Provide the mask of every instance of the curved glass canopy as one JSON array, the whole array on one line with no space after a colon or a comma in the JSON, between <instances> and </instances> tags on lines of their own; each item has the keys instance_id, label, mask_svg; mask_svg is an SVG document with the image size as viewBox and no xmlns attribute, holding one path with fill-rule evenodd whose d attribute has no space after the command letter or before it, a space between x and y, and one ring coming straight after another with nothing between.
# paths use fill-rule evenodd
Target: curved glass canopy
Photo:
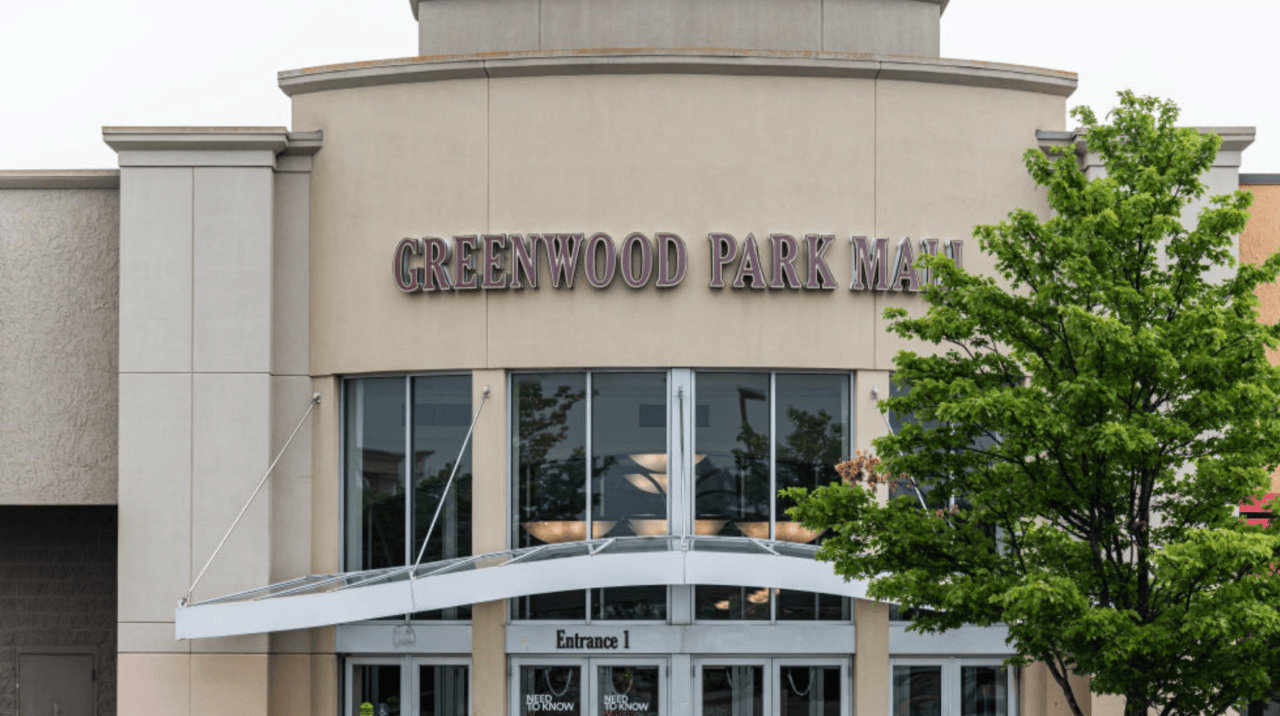
<instances>
[{"instance_id":1,"label":"curved glass canopy","mask_svg":"<svg viewBox=\"0 0 1280 716\"><path fill-rule=\"evenodd\" d=\"M395 567L363 572L311 576L177 608L175 637L182 639L229 636L319 627L543 593L636 585L750 585L864 598L867 585L858 581L847 581L834 574L830 565L814 559L817 546L737 537L659 537L626 537L548 545L419 565L415 568Z\"/></svg>"}]
</instances>

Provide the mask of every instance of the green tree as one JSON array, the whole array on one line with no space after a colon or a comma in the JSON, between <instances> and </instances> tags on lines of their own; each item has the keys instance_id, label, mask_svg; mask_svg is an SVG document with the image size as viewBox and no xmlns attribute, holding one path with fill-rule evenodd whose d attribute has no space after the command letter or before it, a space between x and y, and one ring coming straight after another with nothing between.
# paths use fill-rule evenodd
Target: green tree
<instances>
[{"instance_id":1,"label":"green tree","mask_svg":"<svg viewBox=\"0 0 1280 716\"><path fill-rule=\"evenodd\" d=\"M929 353L898 353L894 379L908 392L881 403L881 409L912 416L897 434L873 441L882 464L861 474L864 482L892 481L911 489L885 504L856 480L813 490L792 489L793 516L811 528L834 530L818 555L846 577L870 580L869 596L918 610L915 628L932 633L970 624L1008 624L1014 664L1046 663L1076 715L1083 714L1067 683L1068 672L1089 675L1093 691L1126 696L1126 714L1219 714L1280 688L1280 580L1271 567L1280 562L1280 530L1247 525L1233 513L1237 505L1267 491L1271 469L1280 461L1280 371L1268 364L1263 348L1277 346L1280 328L1259 324L1254 289L1280 273L1280 254L1214 281L1210 268L1233 264L1234 237L1245 227L1252 195L1240 192L1213 198L1190 231L1179 222L1184 207L1207 191L1200 179L1212 165L1222 138L1178 126L1175 104L1126 92L1105 124L1085 107L1072 112L1087 131L1087 147L1105 164L1106 177L1087 179L1069 147L1052 158L1032 149L1023 159L1034 182L1047 190L1050 219L1019 209L998 225L974 229L982 248L995 259L1000 278L971 275L940 256L920 260L940 281L925 292L929 310L918 319L891 308L893 333L939 347Z\"/></svg>"}]
</instances>

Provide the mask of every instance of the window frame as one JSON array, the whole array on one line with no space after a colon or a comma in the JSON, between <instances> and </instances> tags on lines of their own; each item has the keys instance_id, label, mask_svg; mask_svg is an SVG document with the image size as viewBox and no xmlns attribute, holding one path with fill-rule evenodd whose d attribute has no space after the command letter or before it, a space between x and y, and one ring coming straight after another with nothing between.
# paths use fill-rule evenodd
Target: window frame
<instances>
[{"instance_id":1,"label":"window frame","mask_svg":"<svg viewBox=\"0 0 1280 716\"><path fill-rule=\"evenodd\" d=\"M679 463L679 471L671 470L666 498L668 537L675 534L677 520L683 528L692 525L696 511L696 479L693 462L697 433L697 374L755 374L769 376L769 410L770 538L776 538L777 514L777 376L842 376L847 382L847 398L843 407L848 417L844 448L851 453L856 449L858 370L846 370L739 368L611 368L571 368L506 370L506 458L506 545L508 550L516 549L518 542L517 492L519 445L515 431L517 408L516 381L522 375L582 375L587 398L584 408L586 476L584 518L589 526L591 520L593 467L592 460L593 375L598 373L627 374L660 374L667 377L667 456L669 465ZM777 594L771 594L769 620L698 620L696 614L696 586L683 590L667 585L668 615L666 620L597 620L593 616L592 590L585 590L585 619L522 619L516 617L515 599L508 602L508 622L535 625L646 625L672 623L676 600L686 601L691 623L703 625L727 624L761 626L853 623L854 617L850 602L848 620L779 620ZM682 437L687 445L683 450L677 447ZM687 393L687 405L680 404Z\"/></svg>"},{"instance_id":2,"label":"window frame","mask_svg":"<svg viewBox=\"0 0 1280 716\"><path fill-rule=\"evenodd\" d=\"M473 371L454 370L450 371L424 371L385 373L360 373L346 374L338 377L338 473L337 546L340 574L353 571L348 563L347 523L348 494L348 384L353 381L384 379L402 379L405 385L405 427L404 446L412 445L413 382L418 378L467 377L472 384L468 415L473 419L476 407ZM413 474L410 455L406 455L407 461L403 488L405 496L405 524L406 568L412 563L421 544L414 544L412 485ZM414 624L470 625L471 618L454 619L410 620ZM352 622L352 624L374 625L386 623L382 620ZM474 446L469 441L468 448L473 450Z\"/></svg>"}]
</instances>

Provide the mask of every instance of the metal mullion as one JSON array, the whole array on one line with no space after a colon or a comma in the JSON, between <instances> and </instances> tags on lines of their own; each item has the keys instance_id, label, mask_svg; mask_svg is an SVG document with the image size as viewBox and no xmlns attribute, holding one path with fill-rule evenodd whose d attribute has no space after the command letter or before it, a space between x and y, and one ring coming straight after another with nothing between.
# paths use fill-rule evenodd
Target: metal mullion
<instances>
[{"instance_id":1,"label":"metal mullion","mask_svg":"<svg viewBox=\"0 0 1280 716\"><path fill-rule=\"evenodd\" d=\"M585 493L586 500L585 511L585 519L586 527L584 538L589 541L592 539L593 532L592 519L592 492L593 472L592 449L593 425L593 385L592 374L589 370L585 376L586 403L585 408L585 467L584 471L586 476Z\"/></svg>"},{"instance_id":2,"label":"metal mullion","mask_svg":"<svg viewBox=\"0 0 1280 716\"><path fill-rule=\"evenodd\" d=\"M777 442L776 407L776 372L772 370L769 374L769 510L770 517L769 524L769 535L770 541L776 541L777 502L776 497L776 446ZM781 589L770 589L769 595L770 609L770 624L777 624L778 603Z\"/></svg>"},{"instance_id":3,"label":"metal mullion","mask_svg":"<svg viewBox=\"0 0 1280 716\"><path fill-rule=\"evenodd\" d=\"M686 478L682 497L687 503L684 516L685 522L684 536L697 536L696 525L696 468L695 461L697 432L696 371L688 369L682 389L687 388L687 399L680 401L680 416L682 423L680 427L680 434L682 442L681 457L681 472Z\"/></svg>"},{"instance_id":4,"label":"metal mullion","mask_svg":"<svg viewBox=\"0 0 1280 716\"><path fill-rule=\"evenodd\" d=\"M405 530L404 540L405 548L405 564L410 565L413 561L414 534L412 489L413 471L412 457L413 451L412 437L413 421L413 412L412 377L405 376L405 408L404 413L405 425L403 450L405 462L404 490Z\"/></svg>"},{"instance_id":5,"label":"metal mullion","mask_svg":"<svg viewBox=\"0 0 1280 716\"><path fill-rule=\"evenodd\" d=\"M772 541L776 540L776 445L777 441L776 408L776 372L771 371L769 375L769 476L770 483L769 502L770 521L769 530L769 539Z\"/></svg>"},{"instance_id":6,"label":"metal mullion","mask_svg":"<svg viewBox=\"0 0 1280 716\"><path fill-rule=\"evenodd\" d=\"M585 375L586 403L585 467L586 483L585 530L584 537L589 543L594 537L593 513L593 480L594 476L593 457L593 405L594 401L593 386L593 374L590 370ZM588 625L592 623L592 589L587 589L584 597L585 621Z\"/></svg>"}]
</instances>

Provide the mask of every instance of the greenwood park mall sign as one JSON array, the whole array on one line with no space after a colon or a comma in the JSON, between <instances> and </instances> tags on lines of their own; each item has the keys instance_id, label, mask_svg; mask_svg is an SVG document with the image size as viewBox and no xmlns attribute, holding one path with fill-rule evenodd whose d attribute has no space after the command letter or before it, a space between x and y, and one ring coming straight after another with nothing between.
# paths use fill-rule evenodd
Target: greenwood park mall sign
<instances>
[{"instance_id":1,"label":"greenwood park mall sign","mask_svg":"<svg viewBox=\"0 0 1280 716\"><path fill-rule=\"evenodd\" d=\"M545 283L554 289L572 289L580 273L591 288L604 289L619 281L632 289L679 287L688 274L688 245L675 233L656 233L652 237L636 231L618 242L607 233L467 235L447 240L439 238L405 238L394 248L393 271L396 286L404 293L538 289ZM771 234L760 242L751 234L741 241L726 232L708 234L710 258L709 287L766 290L834 290L840 285L825 255L836 242L835 235L810 234L800 238L787 234ZM963 241L899 239L892 247L889 239L852 236L849 287L853 291L890 291L917 293L934 278L914 266L917 256L942 254L962 265Z\"/></svg>"}]
</instances>

